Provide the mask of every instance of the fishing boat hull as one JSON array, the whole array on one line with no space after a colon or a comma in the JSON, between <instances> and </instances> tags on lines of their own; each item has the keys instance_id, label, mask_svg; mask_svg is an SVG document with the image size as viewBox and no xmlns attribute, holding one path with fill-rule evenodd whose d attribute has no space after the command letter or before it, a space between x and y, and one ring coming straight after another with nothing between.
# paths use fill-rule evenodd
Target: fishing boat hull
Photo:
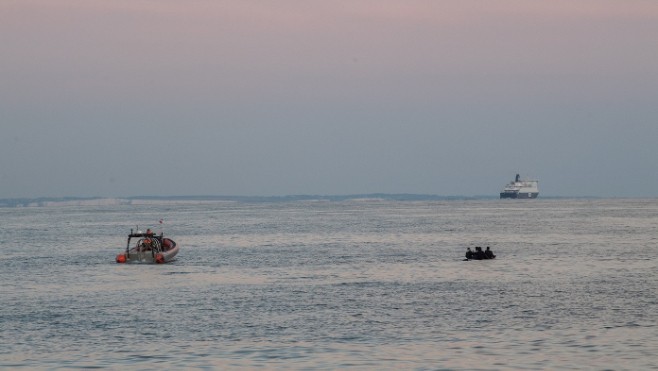
<instances>
[{"instance_id":1,"label":"fishing boat hull","mask_svg":"<svg viewBox=\"0 0 658 371\"><path fill-rule=\"evenodd\" d=\"M170 262L174 260L179 251L179 245L174 241L168 238L162 238L162 250L143 249L138 246L131 248L126 252L119 254L116 259L117 263L135 263L158 264L162 264Z\"/></svg>"}]
</instances>

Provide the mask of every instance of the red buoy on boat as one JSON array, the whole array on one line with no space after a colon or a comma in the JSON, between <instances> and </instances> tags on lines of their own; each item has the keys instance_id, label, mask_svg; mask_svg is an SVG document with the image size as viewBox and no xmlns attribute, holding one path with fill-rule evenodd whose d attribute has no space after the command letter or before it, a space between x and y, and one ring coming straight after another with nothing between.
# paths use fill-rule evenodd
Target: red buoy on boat
<instances>
[{"instance_id":1,"label":"red buoy on boat","mask_svg":"<svg viewBox=\"0 0 658 371\"><path fill-rule=\"evenodd\" d=\"M126 255L124 254L118 254L116 257L116 262L119 263L125 263L126 261Z\"/></svg>"},{"instance_id":2,"label":"red buoy on boat","mask_svg":"<svg viewBox=\"0 0 658 371\"><path fill-rule=\"evenodd\" d=\"M155 255L155 259L156 263L160 264L165 263L164 255L161 253L159 253Z\"/></svg>"}]
</instances>

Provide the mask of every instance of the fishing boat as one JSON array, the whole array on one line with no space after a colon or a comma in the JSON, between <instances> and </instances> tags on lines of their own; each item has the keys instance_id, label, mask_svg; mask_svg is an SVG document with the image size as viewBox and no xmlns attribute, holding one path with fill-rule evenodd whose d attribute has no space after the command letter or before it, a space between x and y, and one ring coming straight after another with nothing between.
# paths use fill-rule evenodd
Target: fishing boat
<instances>
[{"instance_id":1,"label":"fishing boat","mask_svg":"<svg viewBox=\"0 0 658 371\"><path fill-rule=\"evenodd\" d=\"M126 248L125 252L116 255L116 263L134 263L132 262L163 264L173 261L179 250L179 246L176 242L169 238L165 238L162 233L156 235L149 228L145 233L138 229L136 233L132 229L128 236Z\"/></svg>"}]
</instances>

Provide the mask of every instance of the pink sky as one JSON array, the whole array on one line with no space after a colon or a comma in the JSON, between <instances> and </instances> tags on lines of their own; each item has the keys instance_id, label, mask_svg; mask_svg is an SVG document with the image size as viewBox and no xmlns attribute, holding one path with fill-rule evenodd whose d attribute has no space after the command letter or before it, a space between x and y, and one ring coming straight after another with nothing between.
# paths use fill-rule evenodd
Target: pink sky
<instances>
[{"instance_id":1,"label":"pink sky","mask_svg":"<svg viewBox=\"0 0 658 371\"><path fill-rule=\"evenodd\" d=\"M396 160L400 168L411 169L416 158L445 158L459 149L459 144L482 147L485 153L465 157L461 168L490 175L511 171L482 158L491 153L514 158L513 147L521 142L532 156L508 167L545 169L550 174L563 172L557 162L582 155L582 147L591 153L580 166L588 168L621 138L629 137L619 148L640 148L653 128L658 82L658 1L589 0L585 1L379 1L86 1L1 1L0 6L0 110L7 112L4 124L38 128L50 121L93 133L87 122L113 122L115 133L149 119L168 129L170 134L197 142L192 133L233 133L233 138L249 136L244 126L254 133L284 133L279 142L297 151L280 154L279 163L291 163L290 168L275 169L255 158L245 161L250 170L262 165L269 172L284 174L296 167L323 166L328 169L324 181L346 176L354 178L370 167L376 175L372 182L364 177L357 187L291 186L282 174L278 192L351 192L374 190L388 179L388 159L390 145L408 153ZM416 166L416 171L400 172L395 179L420 179L418 183L402 182L388 191L452 193L461 189L457 182L441 192L441 179L426 177L427 170ZM599 182L609 184L606 174L635 172L655 166L647 163L631 171L622 164L648 155L634 150L614 154L605 162L622 168L601 169ZM543 148L531 136L503 137L502 132L541 132L548 140ZM307 137L327 137L327 148L303 147ZM201 163L207 158L226 155L201 149L189 160ZM372 135L373 142L343 141L339 134ZM255 176L249 183L258 184L259 170L245 174L235 169L224 169L237 178ZM226 189L189 191L208 193L235 193L245 187L227 184ZM359 167L343 173L353 158L365 159ZM555 147L566 148L554 163L549 160ZM292 154L318 151L316 155L298 159ZM224 152L236 145L239 153L247 147L225 142ZM111 159L102 157L97 162L119 168ZM443 173L465 172L444 164ZM616 123L616 117L624 118L626 130ZM253 148L255 156L274 158ZM46 167L36 160L28 163L35 168ZM0 167L17 168L8 159ZM575 163L569 175L581 174ZM6 177L16 179L29 176L23 173ZM184 169L184 160L171 158ZM76 156L72 149L63 162ZM366 154L361 146L373 149Z\"/></svg>"},{"instance_id":2,"label":"pink sky","mask_svg":"<svg viewBox=\"0 0 658 371\"><path fill-rule=\"evenodd\" d=\"M363 76L377 78L400 73L481 76L520 74L641 75L654 73L653 63L658 55L658 48L648 49L642 46L652 42L653 23L658 22L658 3L654 1L364 1L353 2L289 1L278 2L256 1L77 1L16 1L3 3L0 21L6 68L50 80L61 74L67 77L122 79L122 75L134 78L176 79L176 75L186 73L188 77L181 84L200 83L209 78L203 71L225 75L217 82L235 84L229 80L237 75L244 84L277 83L276 76L309 75L331 79ZM647 32L637 32L645 26Z\"/></svg>"}]
</instances>

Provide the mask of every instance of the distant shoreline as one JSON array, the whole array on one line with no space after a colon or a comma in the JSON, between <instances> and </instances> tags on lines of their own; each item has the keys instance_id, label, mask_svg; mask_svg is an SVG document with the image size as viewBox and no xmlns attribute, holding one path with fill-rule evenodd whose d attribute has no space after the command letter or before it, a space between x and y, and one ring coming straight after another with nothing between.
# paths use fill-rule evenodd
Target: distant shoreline
<instances>
[{"instance_id":1,"label":"distant shoreline","mask_svg":"<svg viewBox=\"0 0 658 371\"><path fill-rule=\"evenodd\" d=\"M14 198L0 199L0 208L4 208L68 206L101 206L124 205L134 205L158 203L178 203L215 202L267 203L306 201L316 201L335 202L355 200L409 201L453 201L476 200L498 200L499 196L449 196L422 194L395 194L374 193L370 194L336 195L297 195L275 196L151 196L111 197L50 197L28 198ZM538 199L599 199L602 197L581 196L571 197L542 196Z\"/></svg>"}]
</instances>

